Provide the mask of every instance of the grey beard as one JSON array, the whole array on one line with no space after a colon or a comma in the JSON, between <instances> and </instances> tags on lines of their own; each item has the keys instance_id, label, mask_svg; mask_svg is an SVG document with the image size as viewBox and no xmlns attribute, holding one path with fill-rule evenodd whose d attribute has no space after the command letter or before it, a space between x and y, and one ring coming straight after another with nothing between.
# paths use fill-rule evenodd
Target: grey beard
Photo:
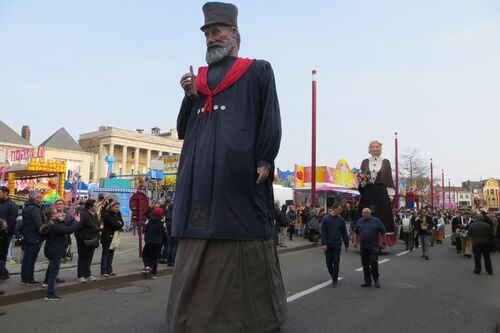
<instances>
[{"instance_id":1,"label":"grey beard","mask_svg":"<svg viewBox=\"0 0 500 333\"><path fill-rule=\"evenodd\" d=\"M230 54L236 45L236 38L231 38L225 43L215 43L208 47L207 46L206 59L207 64L212 64L216 63L224 58Z\"/></svg>"}]
</instances>

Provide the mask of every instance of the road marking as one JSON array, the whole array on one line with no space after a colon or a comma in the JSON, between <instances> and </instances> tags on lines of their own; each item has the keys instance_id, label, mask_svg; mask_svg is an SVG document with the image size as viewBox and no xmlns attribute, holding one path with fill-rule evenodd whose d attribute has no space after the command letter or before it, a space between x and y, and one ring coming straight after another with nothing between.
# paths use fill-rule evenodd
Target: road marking
<instances>
[{"instance_id":1,"label":"road marking","mask_svg":"<svg viewBox=\"0 0 500 333\"><path fill-rule=\"evenodd\" d=\"M380 264L382 264L386 262L390 261L390 259L384 259L380 261L377 262ZM354 271L359 272L363 270L362 266L361 268L358 268Z\"/></svg>"},{"instance_id":2,"label":"road marking","mask_svg":"<svg viewBox=\"0 0 500 333\"><path fill-rule=\"evenodd\" d=\"M130 249L129 249L121 251L115 252L115 254L119 254L124 253L131 251L138 251L138 249L132 248Z\"/></svg>"},{"instance_id":3,"label":"road marking","mask_svg":"<svg viewBox=\"0 0 500 333\"><path fill-rule=\"evenodd\" d=\"M396 256L401 256L406 254L410 252L411 251L407 250L405 251L404 251L400 253L396 254Z\"/></svg>"},{"instance_id":4,"label":"road marking","mask_svg":"<svg viewBox=\"0 0 500 333\"><path fill-rule=\"evenodd\" d=\"M330 280L323 283L317 285L313 287L293 295L287 298L287 303L293 302L294 301L302 297L321 289L332 284L332 281ZM343 278L339 276L338 281L343 280Z\"/></svg>"}]
</instances>

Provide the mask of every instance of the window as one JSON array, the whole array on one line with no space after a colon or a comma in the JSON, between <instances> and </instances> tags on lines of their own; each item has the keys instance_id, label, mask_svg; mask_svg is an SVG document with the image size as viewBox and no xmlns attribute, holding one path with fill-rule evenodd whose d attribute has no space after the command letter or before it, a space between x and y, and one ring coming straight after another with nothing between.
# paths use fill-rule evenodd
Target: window
<instances>
[{"instance_id":1,"label":"window","mask_svg":"<svg viewBox=\"0 0 500 333\"><path fill-rule=\"evenodd\" d=\"M464 197L464 195L462 194L460 194L460 199L463 199Z\"/></svg>"},{"instance_id":2,"label":"window","mask_svg":"<svg viewBox=\"0 0 500 333\"><path fill-rule=\"evenodd\" d=\"M5 150L1 149L0 150L0 163L4 163L5 161L6 153L5 155Z\"/></svg>"},{"instance_id":3,"label":"window","mask_svg":"<svg viewBox=\"0 0 500 333\"><path fill-rule=\"evenodd\" d=\"M89 182L93 182L94 176L94 163L92 162L90 163L89 172Z\"/></svg>"}]
</instances>

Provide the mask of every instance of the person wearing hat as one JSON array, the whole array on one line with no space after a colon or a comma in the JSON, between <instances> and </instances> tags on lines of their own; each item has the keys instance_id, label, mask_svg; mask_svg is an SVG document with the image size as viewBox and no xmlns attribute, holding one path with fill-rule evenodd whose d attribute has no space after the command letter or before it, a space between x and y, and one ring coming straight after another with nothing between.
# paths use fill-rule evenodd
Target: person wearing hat
<instances>
[{"instance_id":1,"label":"person wearing hat","mask_svg":"<svg viewBox=\"0 0 500 333\"><path fill-rule=\"evenodd\" d=\"M170 290L166 316L168 331L177 333L186 332L274 332L285 322L287 310L285 293L276 249L273 240L273 188L274 160L278 153L281 137L280 113L273 72L270 64L265 61L238 57L241 40L237 22L238 7L228 3L208 2L203 7L205 22L201 29L206 39L206 60L208 66L199 68L197 76L190 72L181 77L180 83L185 93L177 121L178 137L184 140L176 185L176 203L174 207L172 235L179 240L175 267Z\"/></svg>"},{"instance_id":2,"label":"person wearing hat","mask_svg":"<svg viewBox=\"0 0 500 333\"><path fill-rule=\"evenodd\" d=\"M472 256L472 241L471 237L467 234L470 224L474 222L475 221L471 218L471 214L470 210L464 210L463 212L463 216L462 223L459 227L461 247L462 249L463 255L469 258L473 257Z\"/></svg>"}]
</instances>

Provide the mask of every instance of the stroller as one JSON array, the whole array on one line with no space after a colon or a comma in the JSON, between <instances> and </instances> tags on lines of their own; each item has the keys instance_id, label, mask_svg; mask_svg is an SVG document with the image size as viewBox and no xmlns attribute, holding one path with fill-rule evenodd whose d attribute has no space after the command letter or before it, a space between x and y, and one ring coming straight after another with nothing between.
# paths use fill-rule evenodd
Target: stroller
<instances>
[{"instance_id":1,"label":"stroller","mask_svg":"<svg viewBox=\"0 0 500 333\"><path fill-rule=\"evenodd\" d=\"M68 234L67 236L66 234L67 240L67 247L65 251L65 256L61 259L63 263L66 263L68 260L71 261L73 260L73 254L71 251L72 240L70 234Z\"/></svg>"}]
</instances>

